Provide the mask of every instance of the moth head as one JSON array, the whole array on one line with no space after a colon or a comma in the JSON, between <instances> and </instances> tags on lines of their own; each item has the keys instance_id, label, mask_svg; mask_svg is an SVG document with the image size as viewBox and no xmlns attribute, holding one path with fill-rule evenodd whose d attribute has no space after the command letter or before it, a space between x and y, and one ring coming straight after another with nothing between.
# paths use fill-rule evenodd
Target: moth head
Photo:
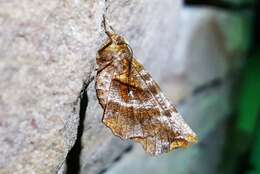
<instances>
[{"instance_id":1,"label":"moth head","mask_svg":"<svg viewBox=\"0 0 260 174\"><path fill-rule=\"evenodd\" d=\"M109 64L115 60L130 59L133 55L132 50L126 42L122 36L116 34L111 32L107 32L108 37L109 37L107 41L103 46L98 52L98 54L96 60L98 67L97 69L101 69L105 67Z\"/></svg>"},{"instance_id":2,"label":"moth head","mask_svg":"<svg viewBox=\"0 0 260 174\"><path fill-rule=\"evenodd\" d=\"M125 44L126 43L123 37L119 35L115 34L112 34L111 37L112 42L117 45Z\"/></svg>"}]
</instances>

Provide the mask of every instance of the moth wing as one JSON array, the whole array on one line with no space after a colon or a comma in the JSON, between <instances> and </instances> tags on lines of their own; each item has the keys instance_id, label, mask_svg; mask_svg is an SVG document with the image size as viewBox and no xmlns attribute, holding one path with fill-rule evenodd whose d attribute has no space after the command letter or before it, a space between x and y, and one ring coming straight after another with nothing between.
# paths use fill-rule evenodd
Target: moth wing
<instances>
[{"instance_id":1,"label":"moth wing","mask_svg":"<svg viewBox=\"0 0 260 174\"><path fill-rule=\"evenodd\" d=\"M116 72L111 82L103 117L103 122L112 130L115 135L125 139L131 139L142 144L145 150L152 155L158 155L176 148L185 147L192 143L196 143L196 135L185 122L180 115L161 91L158 85L151 77L149 73L145 71L142 65L133 58L130 79L127 71Z\"/></svg>"}]
</instances>

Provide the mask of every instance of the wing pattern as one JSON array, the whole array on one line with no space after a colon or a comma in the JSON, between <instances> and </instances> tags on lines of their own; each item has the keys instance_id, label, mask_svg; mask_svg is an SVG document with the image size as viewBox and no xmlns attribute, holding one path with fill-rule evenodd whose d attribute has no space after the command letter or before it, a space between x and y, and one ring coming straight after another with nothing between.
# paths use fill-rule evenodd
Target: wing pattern
<instances>
[{"instance_id":1,"label":"wing pattern","mask_svg":"<svg viewBox=\"0 0 260 174\"><path fill-rule=\"evenodd\" d=\"M186 123L178 112L161 91L157 83L153 80L151 76L138 61L134 58L129 62L127 51L128 47L124 47L121 45L117 48L117 43L112 43L112 47L110 44L105 50L114 56L113 62L98 72L97 76L96 85L97 95L100 103L104 110L103 117L103 123L112 130L114 134L124 139L131 139L142 144L145 150L152 155L156 155L164 153L176 148L185 147L197 141L196 135ZM128 68L131 63L131 72Z\"/></svg>"}]
</instances>

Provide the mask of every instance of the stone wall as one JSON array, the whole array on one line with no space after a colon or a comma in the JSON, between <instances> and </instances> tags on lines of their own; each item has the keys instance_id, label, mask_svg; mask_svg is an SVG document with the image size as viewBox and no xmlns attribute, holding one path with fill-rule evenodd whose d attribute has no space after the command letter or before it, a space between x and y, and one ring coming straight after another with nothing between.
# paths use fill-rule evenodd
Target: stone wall
<instances>
[{"instance_id":1,"label":"stone wall","mask_svg":"<svg viewBox=\"0 0 260 174\"><path fill-rule=\"evenodd\" d=\"M19 0L14 1L0 1L0 148L0 173L65 173L66 168L70 171L71 164L66 165L65 158L77 139L81 139L82 150L77 154L80 159L80 172L89 174L104 173L112 174L121 173L183 173L198 173L196 166L207 162L208 151L216 154L221 150L221 142L223 138L223 121L232 111L230 96L233 91L232 85L243 62L244 54L248 45L248 39L250 16L238 13L233 13L212 9L183 7L182 0L173 1L169 0L138 0L108 1L107 17L110 23L117 32L126 37L133 50L135 55L158 82L165 93L175 104L184 117L198 135L201 142L210 142L214 143L201 143L189 149L180 150L155 158L149 157L139 146L128 141L123 141L116 137L101 123L102 111L97 101L93 81L87 89L87 101L80 103L79 97L81 89L94 73L96 52L106 37L101 27L101 21L106 1L56 0ZM77 136L79 123L83 132L82 136ZM220 141L215 141L206 137L217 136ZM213 169L218 160L217 154L212 163ZM82 114L86 106L86 115ZM205 173L209 173L209 168L205 169ZM201 144L211 144L205 147Z\"/></svg>"}]
</instances>

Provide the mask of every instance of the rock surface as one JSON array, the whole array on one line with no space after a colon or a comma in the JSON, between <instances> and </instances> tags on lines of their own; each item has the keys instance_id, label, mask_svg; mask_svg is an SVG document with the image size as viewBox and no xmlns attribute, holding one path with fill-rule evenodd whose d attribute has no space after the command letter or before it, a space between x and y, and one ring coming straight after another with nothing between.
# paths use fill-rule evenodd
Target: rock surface
<instances>
[{"instance_id":1,"label":"rock surface","mask_svg":"<svg viewBox=\"0 0 260 174\"><path fill-rule=\"evenodd\" d=\"M62 164L68 151L74 143L76 138L78 122L78 104L75 102L81 89L83 82L94 69L94 63L96 52L102 39L100 33L100 25L102 10L100 4L94 1L82 2L72 2L53 0L42 1L36 0L32 1L26 0L20 1L0 1L0 62L0 135L0 173L55 173Z\"/></svg>"}]
</instances>

